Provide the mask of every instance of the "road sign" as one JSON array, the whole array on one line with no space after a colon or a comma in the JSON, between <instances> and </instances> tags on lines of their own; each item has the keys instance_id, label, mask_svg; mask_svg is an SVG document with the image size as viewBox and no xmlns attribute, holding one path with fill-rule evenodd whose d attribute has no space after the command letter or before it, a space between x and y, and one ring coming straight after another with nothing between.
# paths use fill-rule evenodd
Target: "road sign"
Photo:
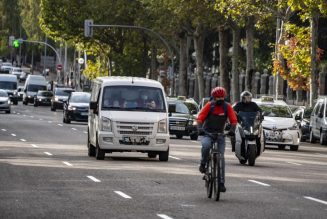
<instances>
[{"instance_id":1,"label":"road sign","mask_svg":"<svg viewBox=\"0 0 327 219\"><path fill-rule=\"evenodd\" d=\"M84 64L84 59L83 58L79 58L78 61L79 64Z\"/></svg>"},{"instance_id":2,"label":"road sign","mask_svg":"<svg viewBox=\"0 0 327 219\"><path fill-rule=\"evenodd\" d=\"M57 65L57 70L62 70L62 65L60 64Z\"/></svg>"},{"instance_id":3,"label":"road sign","mask_svg":"<svg viewBox=\"0 0 327 219\"><path fill-rule=\"evenodd\" d=\"M9 46L13 46L13 42L15 39L15 37L13 36L9 36L9 44L8 42Z\"/></svg>"}]
</instances>

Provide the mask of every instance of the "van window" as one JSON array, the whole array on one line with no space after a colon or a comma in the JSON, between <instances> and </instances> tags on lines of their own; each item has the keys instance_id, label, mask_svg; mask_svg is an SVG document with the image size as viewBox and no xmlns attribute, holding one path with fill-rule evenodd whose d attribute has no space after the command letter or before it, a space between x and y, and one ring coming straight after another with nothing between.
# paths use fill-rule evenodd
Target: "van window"
<instances>
[{"instance_id":1,"label":"van window","mask_svg":"<svg viewBox=\"0 0 327 219\"><path fill-rule=\"evenodd\" d=\"M17 88L17 84L16 82L8 81L0 81L0 89L9 90L16 90Z\"/></svg>"},{"instance_id":2,"label":"van window","mask_svg":"<svg viewBox=\"0 0 327 219\"><path fill-rule=\"evenodd\" d=\"M320 108L321 104L322 103L318 103L315 108L314 113L316 115L318 115L318 112Z\"/></svg>"},{"instance_id":3,"label":"van window","mask_svg":"<svg viewBox=\"0 0 327 219\"><path fill-rule=\"evenodd\" d=\"M162 112L166 112L165 100L161 89L160 88L140 86L108 86L103 89L102 104L102 110L109 110L132 111L147 111Z\"/></svg>"},{"instance_id":4,"label":"van window","mask_svg":"<svg viewBox=\"0 0 327 219\"><path fill-rule=\"evenodd\" d=\"M326 105L322 104L319 111L319 114L324 115L324 110L325 106Z\"/></svg>"},{"instance_id":5,"label":"van window","mask_svg":"<svg viewBox=\"0 0 327 219\"><path fill-rule=\"evenodd\" d=\"M27 91L34 92L38 92L40 90L47 90L46 87L47 86L41 85L30 84L29 86L28 84Z\"/></svg>"}]
</instances>

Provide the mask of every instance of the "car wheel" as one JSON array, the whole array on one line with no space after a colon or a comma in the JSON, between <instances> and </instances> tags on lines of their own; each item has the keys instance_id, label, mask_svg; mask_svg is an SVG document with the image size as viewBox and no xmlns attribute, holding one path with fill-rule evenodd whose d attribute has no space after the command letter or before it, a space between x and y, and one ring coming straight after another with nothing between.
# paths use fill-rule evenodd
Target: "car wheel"
<instances>
[{"instance_id":1,"label":"car wheel","mask_svg":"<svg viewBox=\"0 0 327 219\"><path fill-rule=\"evenodd\" d=\"M178 139L182 139L183 137L183 135L181 134L176 134L176 136Z\"/></svg>"},{"instance_id":2,"label":"car wheel","mask_svg":"<svg viewBox=\"0 0 327 219\"><path fill-rule=\"evenodd\" d=\"M162 161L168 161L169 157L169 148L167 151L161 152L159 154L159 160Z\"/></svg>"},{"instance_id":3,"label":"car wheel","mask_svg":"<svg viewBox=\"0 0 327 219\"><path fill-rule=\"evenodd\" d=\"M38 107L38 102L34 101L34 107Z\"/></svg>"},{"instance_id":4,"label":"car wheel","mask_svg":"<svg viewBox=\"0 0 327 219\"><path fill-rule=\"evenodd\" d=\"M191 135L190 136L191 140L195 140L195 142L198 138L198 134L193 134Z\"/></svg>"},{"instance_id":5,"label":"car wheel","mask_svg":"<svg viewBox=\"0 0 327 219\"><path fill-rule=\"evenodd\" d=\"M6 114L10 114L11 112L11 110L7 110L6 112L5 110Z\"/></svg>"},{"instance_id":6,"label":"car wheel","mask_svg":"<svg viewBox=\"0 0 327 219\"><path fill-rule=\"evenodd\" d=\"M309 142L311 143L315 143L315 139L313 133L312 129L311 131L310 129L310 133Z\"/></svg>"},{"instance_id":7,"label":"car wheel","mask_svg":"<svg viewBox=\"0 0 327 219\"><path fill-rule=\"evenodd\" d=\"M98 142L98 140L96 140L96 141L95 156L97 160L104 160L105 156L105 154L104 150L100 149Z\"/></svg>"},{"instance_id":8,"label":"car wheel","mask_svg":"<svg viewBox=\"0 0 327 219\"><path fill-rule=\"evenodd\" d=\"M13 101L13 105L18 105L18 101L16 100L17 101Z\"/></svg>"},{"instance_id":9,"label":"car wheel","mask_svg":"<svg viewBox=\"0 0 327 219\"><path fill-rule=\"evenodd\" d=\"M56 111L56 108L55 107L51 105L51 111Z\"/></svg>"},{"instance_id":10,"label":"car wheel","mask_svg":"<svg viewBox=\"0 0 327 219\"><path fill-rule=\"evenodd\" d=\"M306 142L306 138L303 136L301 136L300 141L301 142Z\"/></svg>"},{"instance_id":11,"label":"car wheel","mask_svg":"<svg viewBox=\"0 0 327 219\"><path fill-rule=\"evenodd\" d=\"M156 158L157 154L156 152L148 152L148 157L151 158Z\"/></svg>"},{"instance_id":12,"label":"car wheel","mask_svg":"<svg viewBox=\"0 0 327 219\"><path fill-rule=\"evenodd\" d=\"M96 151L94 146L90 143L89 132L88 130L87 148L88 146L88 156L93 157L96 155Z\"/></svg>"},{"instance_id":13,"label":"car wheel","mask_svg":"<svg viewBox=\"0 0 327 219\"><path fill-rule=\"evenodd\" d=\"M278 149L281 150L285 150L285 145L278 145Z\"/></svg>"},{"instance_id":14,"label":"car wheel","mask_svg":"<svg viewBox=\"0 0 327 219\"><path fill-rule=\"evenodd\" d=\"M26 98L24 101L23 99L23 104L26 105L27 105L27 103Z\"/></svg>"},{"instance_id":15,"label":"car wheel","mask_svg":"<svg viewBox=\"0 0 327 219\"><path fill-rule=\"evenodd\" d=\"M297 145L291 145L290 148L291 151L298 151L298 147L300 146Z\"/></svg>"},{"instance_id":16,"label":"car wheel","mask_svg":"<svg viewBox=\"0 0 327 219\"><path fill-rule=\"evenodd\" d=\"M321 132L320 135L320 144L322 145L326 145L327 144L326 133Z\"/></svg>"}]
</instances>

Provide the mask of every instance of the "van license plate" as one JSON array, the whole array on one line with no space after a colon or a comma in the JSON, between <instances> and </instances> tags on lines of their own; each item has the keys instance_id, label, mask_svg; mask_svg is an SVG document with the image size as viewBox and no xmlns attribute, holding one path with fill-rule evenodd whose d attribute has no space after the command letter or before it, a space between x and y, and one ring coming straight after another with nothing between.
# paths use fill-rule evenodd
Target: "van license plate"
<instances>
[{"instance_id":1,"label":"van license plate","mask_svg":"<svg viewBox=\"0 0 327 219\"><path fill-rule=\"evenodd\" d=\"M124 136L123 138L123 142L127 143L128 144L147 144L145 143L149 141L145 138L147 137L130 137Z\"/></svg>"},{"instance_id":2,"label":"van license plate","mask_svg":"<svg viewBox=\"0 0 327 219\"><path fill-rule=\"evenodd\" d=\"M175 130L184 131L185 129L185 127L173 126L170 127L171 130Z\"/></svg>"}]
</instances>

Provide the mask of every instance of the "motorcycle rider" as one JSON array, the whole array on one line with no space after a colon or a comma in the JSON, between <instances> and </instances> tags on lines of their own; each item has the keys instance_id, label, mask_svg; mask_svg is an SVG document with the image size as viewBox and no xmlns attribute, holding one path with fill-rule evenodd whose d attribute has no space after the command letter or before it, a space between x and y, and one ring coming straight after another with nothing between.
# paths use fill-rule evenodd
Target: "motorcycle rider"
<instances>
[{"instance_id":1,"label":"motorcycle rider","mask_svg":"<svg viewBox=\"0 0 327 219\"><path fill-rule=\"evenodd\" d=\"M232 134L235 129L237 122L237 118L233 109L229 102L225 102L226 92L223 87L216 87L211 91L212 100L205 105L200 112L197 119L198 126L204 128L205 132L212 133L223 133L225 128L226 122L228 118L231 125L230 134ZM212 137L205 135L201 141L202 145L201 154L201 162L198 170L202 173L205 173L205 167L213 141ZM222 176L220 184L221 191L225 193L226 189L224 184L225 172L225 162L224 158L225 146L225 137L220 135L217 141L219 142L218 147L219 152L222 154Z\"/></svg>"},{"instance_id":2,"label":"motorcycle rider","mask_svg":"<svg viewBox=\"0 0 327 219\"><path fill-rule=\"evenodd\" d=\"M254 102L252 100L252 93L248 91L243 91L240 96L241 101L236 104L233 108L236 113L238 114L240 111L245 112L262 112L261 108ZM231 136L232 151L234 152L235 150L235 136Z\"/></svg>"}]
</instances>

